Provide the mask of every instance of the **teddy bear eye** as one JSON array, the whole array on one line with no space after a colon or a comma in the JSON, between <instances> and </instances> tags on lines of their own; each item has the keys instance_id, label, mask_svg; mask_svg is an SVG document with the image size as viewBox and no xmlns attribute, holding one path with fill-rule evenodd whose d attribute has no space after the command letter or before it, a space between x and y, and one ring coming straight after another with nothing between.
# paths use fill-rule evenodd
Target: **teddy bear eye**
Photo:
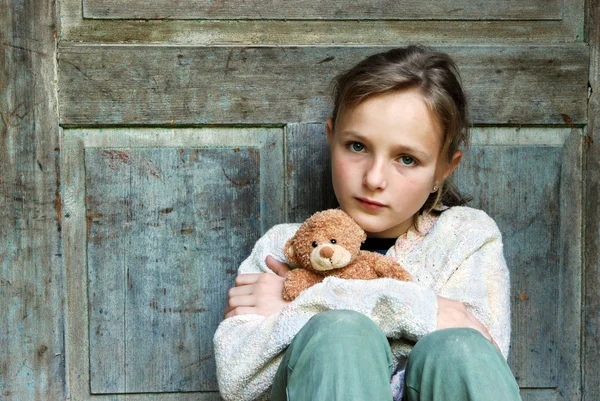
<instances>
[{"instance_id":1,"label":"teddy bear eye","mask_svg":"<svg viewBox=\"0 0 600 401\"><path fill-rule=\"evenodd\" d=\"M314 241L313 240L312 245L315 249L318 245L318 242Z\"/></svg>"},{"instance_id":2,"label":"teddy bear eye","mask_svg":"<svg viewBox=\"0 0 600 401\"><path fill-rule=\"evenodd\" d=\"M337 240L336 242L336 239L332 239L329 241L333 244L336 244Z\"/></svg>"}]
</instances>

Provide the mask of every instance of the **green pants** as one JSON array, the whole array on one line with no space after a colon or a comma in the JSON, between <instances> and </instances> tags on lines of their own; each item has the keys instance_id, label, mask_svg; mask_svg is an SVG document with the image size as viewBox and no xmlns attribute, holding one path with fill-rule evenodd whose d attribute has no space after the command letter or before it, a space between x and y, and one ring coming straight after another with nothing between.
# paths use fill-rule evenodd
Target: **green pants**
<instances>
[{"instance_id":1,"label":"green pants","mask_svg":"<svg viewBox=\"0 0 600 401\"><path fill-rule=\"evenodd\" d=\"M313 317L296 336L288 348L276 374L271 395L272 401L392 401L390 382L392 372L392 356L388 340L374 322L366 316L352 311L339 310L323 312ZM404 401L504 401L521 400L518 387L509 367L500 352L478 332L472 329L448 329L434 332L421 339L415 346L408 359L405 375Z\"/></svg>"}]
</instances>

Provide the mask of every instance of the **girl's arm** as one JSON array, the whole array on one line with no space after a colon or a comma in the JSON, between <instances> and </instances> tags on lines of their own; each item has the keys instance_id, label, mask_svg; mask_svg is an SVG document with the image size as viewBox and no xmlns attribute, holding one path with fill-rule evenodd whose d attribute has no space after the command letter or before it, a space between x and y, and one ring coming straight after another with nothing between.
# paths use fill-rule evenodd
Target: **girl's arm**
<instances>
[{"instance_id":1,"label":"girl's arm","mask_svg":"<svg viewBox=\"0 0 600 401\"><path fill-rule=\"evenodd\" d=\"M441 297L460 302L466 308L467 316L461 316L461 305L446 305L450 308L455 308L455 321L448 315L444 316L447 320L442 323L449 327L471 327L483 331L462 320L474 316L479 324L483 325L504 356L508 357L511 328L510 309L510 286L509 273L503 253L503 247L500 233L494 223L493 228L485 235L480 237L486 240L471 253L467 252L463 261L458 265L445 284L438 292ZM460 245L464 250L468 245Z\"/></svg>"}]
</instances>

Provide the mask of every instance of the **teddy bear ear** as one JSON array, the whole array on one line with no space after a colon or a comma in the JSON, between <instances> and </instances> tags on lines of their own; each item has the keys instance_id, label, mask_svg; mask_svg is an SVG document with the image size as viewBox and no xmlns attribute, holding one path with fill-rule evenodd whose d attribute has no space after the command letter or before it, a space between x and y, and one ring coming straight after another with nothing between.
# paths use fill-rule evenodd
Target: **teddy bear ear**
<instances>
[{"instance_id":1,"label":"teddy bear ear","mask_svg":"<svg viewBox=\"0 0 600 401\"><path fill-rule=\"evenodd\" d=\"M295 254L293 243L292 239L291 239L287 241L284 249L284 253L287 259L293 264L298 264Z\"/></svg>"}]
</instances>

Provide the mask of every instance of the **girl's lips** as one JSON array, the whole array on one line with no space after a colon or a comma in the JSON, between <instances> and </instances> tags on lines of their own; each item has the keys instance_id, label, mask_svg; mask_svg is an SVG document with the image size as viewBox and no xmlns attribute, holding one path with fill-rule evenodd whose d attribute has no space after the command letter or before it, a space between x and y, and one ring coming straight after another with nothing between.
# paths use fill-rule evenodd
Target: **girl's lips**
<instances>
[{"instance_id":1,"label":"girl's lips","mask_svg":"<svg viewBox=\"0 0 600 401\"><path fill-rule=\"evenodd\" d=\"M385 205L378 202L363 198L356 198L359 203L360 204L364 207L370 209L382 209L386 207Z\"/></svg>"}]
</instances>

